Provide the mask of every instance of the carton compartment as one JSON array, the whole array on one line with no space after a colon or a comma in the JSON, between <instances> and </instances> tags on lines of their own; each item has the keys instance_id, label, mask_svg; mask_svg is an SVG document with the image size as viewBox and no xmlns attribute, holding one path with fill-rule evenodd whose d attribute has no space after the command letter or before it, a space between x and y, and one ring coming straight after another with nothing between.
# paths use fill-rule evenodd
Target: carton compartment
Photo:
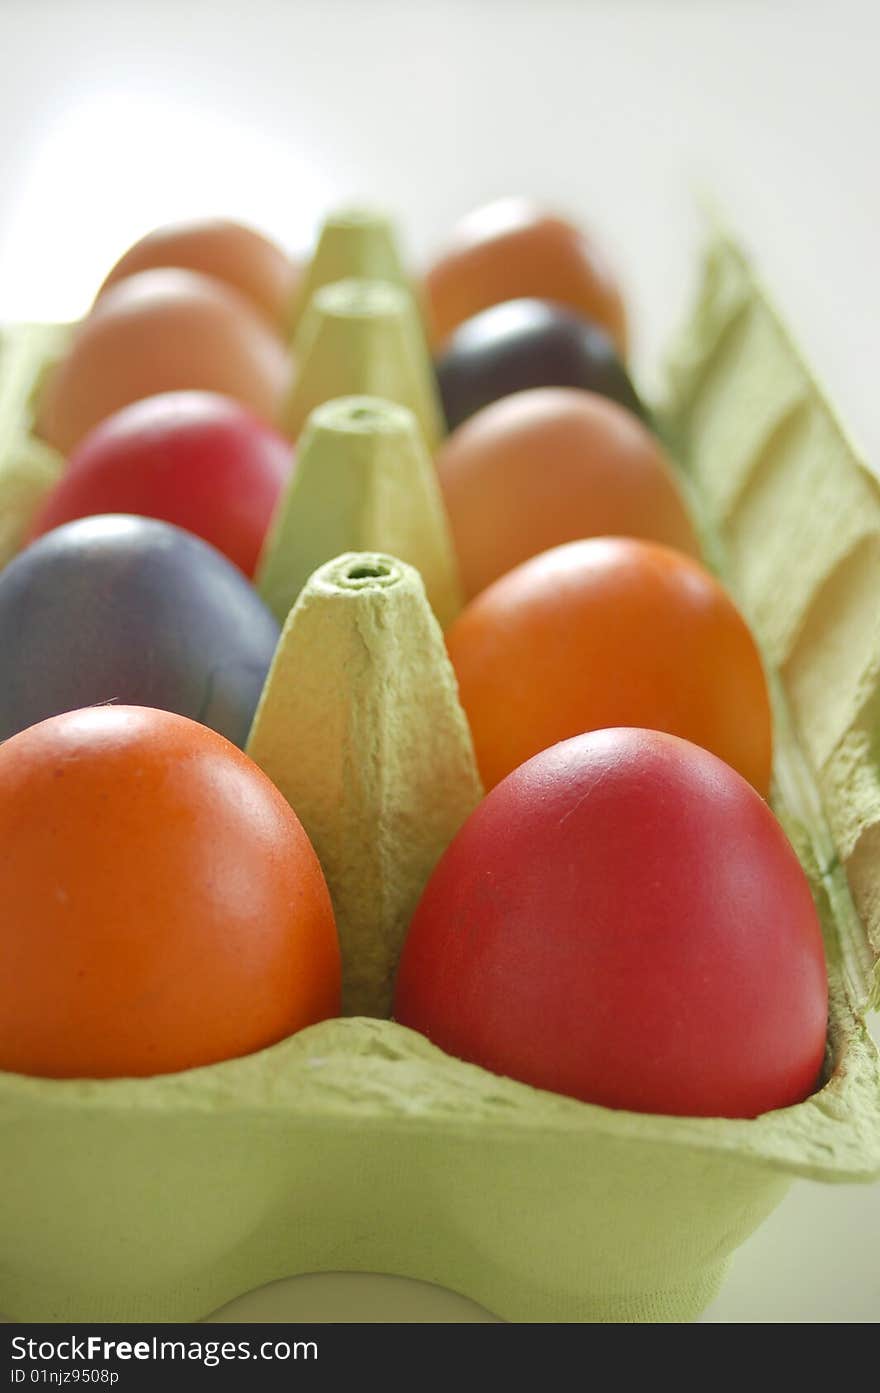
<instances>
[{"instance_id":1,"label":"carton compartment","mask_svg":"<svg viewBox=\"0 0 880 1393\"><path fill-rule=\"evenodd\" d=\"M0 1075L0 1127L9 1164L0 1202L0 1309L19 1320L192 1320L256 1285L301 1271L382 1271L440 1282L514 1321L691 1320L714 1295L731 1253L780 1201L792 1179L869 1180L880 1174L880 1068L861 1011L878 993L873 953L880 947L880 810L875 713L880 649L872 599L880 550L880 492L852 452L734 245L721 238L710 252L700 302L678 346L662 417L704 528L708 551L739 599L775 672L778 742L774 802L811 878L825 928L831 995L827 1081L806 1103L749 1121L663 1117L612 1111L537 1090L448 1057L418 1035L383 1018L402 933L429 866L480 795L466 728L445 661L440 631L417 574L372 532L344 544L358 553L319 571L288 621L252 732L250 751L295 804L333 880L345 951L357 965L347 1017L317 1025L261 1053L195 1071L140 1080L61 1081ZM28 329L6 337L0 359L0 561L12 555L61 462L30 436L29 400L65 331ZM320 351L327 396L368 389L357 372L337 382L338 356ZM293 731L331 768L322 783L292 759ZM319 693L347 672L348 696L329 723ZM382 311L395 348L416 342L386 295ZM359 774L368 748L395 774L382 789ZM442 742L413 740L420 720L444 726ZM349 293L342 310L331 293L325 315L357 316ZM389 481L373 451L370 469L379 494ZM332 332L305 315L299 337Z\"/></svg>"}]
</instances>

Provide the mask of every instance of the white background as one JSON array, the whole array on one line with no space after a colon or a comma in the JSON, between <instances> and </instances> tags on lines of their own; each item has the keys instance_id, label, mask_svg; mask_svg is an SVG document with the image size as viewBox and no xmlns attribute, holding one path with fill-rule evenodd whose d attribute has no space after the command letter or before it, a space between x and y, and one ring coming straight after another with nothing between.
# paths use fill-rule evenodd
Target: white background
<instances>
[{"instance_id":1,"label":"white background","mask_svg":"<svg viewBox=\"0 0 880 1393\"><path fill-rule=\"evenodd\" d=\"M306 245L323 210L359 198L394 210L414 261L430 255L458 216L492 196L526 192L565 208L601 234L628 287L640 372L650 384L664 343L684 308L701 234L694 193L709 190L745 236L777 298L869 459L880 465L880 165L880 7L870 1L775 3L770 0L621 0L606 3L503 0L325 0L321 3L270 0L0 0L0 319L61 318L82 313L111 262L136 235L165 220L210 212L244 216L292 248ZM829 1189L802 1184L737 1255L724 1291L706 1317L716 1321L872 1321L880 1318L880 1187ZM481 1316L457 1298L414 1284L355 1277L298 1279L228 1309L229 1317L456 1320Z\"/></svg>"}]
</instances>

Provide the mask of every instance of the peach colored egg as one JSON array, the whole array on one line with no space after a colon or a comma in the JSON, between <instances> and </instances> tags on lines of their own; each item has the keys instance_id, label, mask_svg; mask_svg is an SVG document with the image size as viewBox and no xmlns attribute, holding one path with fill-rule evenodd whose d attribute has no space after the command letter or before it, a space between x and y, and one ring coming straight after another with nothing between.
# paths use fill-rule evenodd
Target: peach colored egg
<instances>
[{"instance_id":1,"label":"peach colored egg","mask_svg":"<svg viewBox=\"0 0 880 1393\"><path fill-rule=\"evenodd\" d=\"M295 263L274 243L252 228L231 220L217 218L175 223L155 229L131 246L112 268L99 291L99 296L110 286L143 270L172 268L187 269L215 278L239 291L279 330L285 327L299 271Z\"/></svg>"},{"instance_id":2,"label":"peach colored egg","mask_svg":"<svg viewBox=\"0 0 880 1393\"><path fill-rule=\"evenodd\" d=\"M437 466L468 599L528 558L563 543L602 534L636 537L661 542L698 558L699 543L671 467L656 437L629 411L598 394L572 388L540 388L508 396L482 409L456 429L439 451Z\"/></svg>"},{"instance_id":3,"label":"peach colored egg","mask_svg":"<svg viewBox=\"0 0 880 1393\"><path fill-rule=\"evenodd\" d=\"M458 325L484 309L507 300L533 298L554 300L580 311L584 316L607 329L623 355L627 345L626 309L615 277L598 245L573 224L521 198L502 199L473 212L458 224L447 249L432 265L424 278L435 342L439 346Z\"/></svg>"},{"instance_id":4,"label":"peach colored egg","mask_svg":"<svg viewBox=\"0 0 880 1393\"><path fill-rule=\"evenodd\" d=\"M273 421L289 377L290 361L283 344L241 294L213 279L187 270L153 268L127 278L106 291L87 318L77 328L68 352L47 381L38 413L38 430L61 453L68 453L94 425L127 404L163 392L182 390L210 390L240 401L265 420Z\"/></svg>"}]
</instances>

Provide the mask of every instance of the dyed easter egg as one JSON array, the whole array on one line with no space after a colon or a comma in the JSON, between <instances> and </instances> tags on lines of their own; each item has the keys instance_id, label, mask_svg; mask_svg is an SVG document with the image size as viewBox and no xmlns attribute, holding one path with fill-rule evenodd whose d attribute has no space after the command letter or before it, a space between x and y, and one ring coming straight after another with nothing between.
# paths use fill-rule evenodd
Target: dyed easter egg
<instances>
[{"instance_id":1,"label":"dyed easter egg","mask_svg":"<svg viewBox=\"0 0 880 1393\"><path fill-rule=\"evenodd\" d=\"M543 300L521 299L491 307L463 323L450 337L435 364L444 412L450 431L492 401L530 388L567 386L587 389L610 398L643 418L647 413L607 332L564 306Z\"/></svg>"},{"instance_id":2,"label":"dyed easter egg","mask_svg":"<svg viewBox=\"0 0 880 1393\"><path fill-rule=\"evenodd\" d=\"M76 518L103 513L128 513L161 519L191 531L216 547L247 575L252 577L282 486L292 470L291 442L240 404L211 392L175 392L149 397L121 409L92 430L73 451L64 474L38 510L29 532L32 538Z\"/></svg>"},{"instance_id":3,"label":"dyed easter egg","mask_svg":"<svg viewBox=\"0 0 880 1393\"><path fill-rule=\"evenodd\" d=\"M171 224L157 228L138 240L120 257L106 277L99 294L117 282L144 270L170 268L187 269L219 280L241 293L277 330L284 328L298 274L295 264L278 246L253 228L229 219L211 218Z\"/></svg>"},{"instance_id":4,"label":"dyed easter egg","mask_svg":"<svg viewBox=\"0 0 880 1393\"><path fill-rule=\"evenodd\" d=\"M0 574L0 740L59 713L99 703L120 703L166 709L208 725L237 745L244 745L279 634L279 625L240 571L216 550L189 533L165 523L138 517L110 515L80 519L47 533L21 552Z\"/></svg>"},{"instance_id":5,"label":"dyed easter egg","mask_svg":"<svg viewBox=\"0 0 880 1393\"><path fill-rule=\"evenodd\" d=\"M142 398L176 390L207 390L231 396L266 421L274 420L289 377L290 360L282 342L242 294L215 279L186 270L153 269L129 276L107 289L86 318L77 326L67 353L50 374L39 401L38 432L65 455L96 425L121 407Z\"/></svg>"},{"instance_id":6,"label":"dyed easter egg","mask_svg":"<svg viewBox=\"0 0 880 1393\"><path fill-rule=\"evenodd\" d=\"M634 539L603 537L569 543L538 555L507 573L470 601L446 634L484 785L489 788L541 750L582 732L614 726L646 727L677 735L713 751L746 778L763 797L768 792L772 751L772 714L760 653L743 617L718 581L696 561L667 547Z\"/></svg>"},{"instance_id":7,"label":"dyed easter egg","mask_svg":"<svg viewBox=\"0 0 880 1393\"><path fill-rule=\"evenodd\" d=\"M566 542L597 535L623 535L655 540L699 557L700 547L674 472L658 440L633 414L598 394L569 388L540 388L506 397L487 406L461 425L442 445L435 461L468 599L531 556Z\"/></svg>"},{"instance_id":8,"label":"dyed easter egg","mask_svg":"<svg viewBox=\"0 0 880 1393\"><path fill-rule=\"evenodd\" d=\"M824 1056L828 992L821 928L805 873L772 812L749 784L716 756L682 739L645 729L604 729L562 742L532 758L497 786L473 813L441 859L421 899L405 942L396 987L394 1016L447 1052L495 1072L594 1104L649 1113L746 1118L800 1102L818 1086Z\"/></svg>"},{"instance_id":9,"label":"dyed easter egg","mask_svg":"<svg viewBox=\"0 0 880 1393\"><path fill-rule=\"evenodd\" d=\"M61 1078L131 1077L178 1071L253 1052L340 1011L340 956L330 898L315 852L290 806L262 771L230 743L203 726L167 712L126 705L69 712L29 728L0 745L0 901L0 1070Z\"/></svg>"},{"instance_id":10,"label":"dyed easter egg","mask_svg":"<svg viewBox=\"0 0 880 1393\"><path fill-rule=\"evenodd\" d=\"M568 221L523 198L505 198L473 211L456 226L447 249L437 258L425 276L425 287L436 341L441 345L462 322L496 303L532 296L568 305L587 318L606 328L621 355L626 352L627 332L625 306L617 280L596 240Z\"/></svg>"}]
</instances>

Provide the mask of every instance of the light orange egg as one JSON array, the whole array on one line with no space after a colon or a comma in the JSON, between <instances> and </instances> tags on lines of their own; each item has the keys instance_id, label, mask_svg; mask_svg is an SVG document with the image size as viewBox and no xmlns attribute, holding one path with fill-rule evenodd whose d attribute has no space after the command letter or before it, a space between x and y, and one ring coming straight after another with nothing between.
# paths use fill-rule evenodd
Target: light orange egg
<instances>
[{"instance_id":1,"label":"light orange egg","mask_svg":"<svg viewBox=\"0 0 880 1393\"><path fill-rule=\"evenodd\" d=\"M629 411L598 394L572 388L541 388L515 394L488 405L458 427L439 450L437 468L458 555L465 592L468 599L530 557L563 543L602 534L636 537L660 542L699 558L699 543L671 467L656 437Z\"/></svg>"},{"instance_id":2,"label":"light orange egg","mask_svg":"<svg viewBox=\"0 0 880 1393\"><path fill-rule=\"evenodd\" d=\"M457 225L449 246L426 273L425 284L435 342L439 346L459 324L492 305L519 298L549 299L570 306L608 330L622 355L627 347L626 310L617 280L598 246L573 224L519 197L496 201L472 213Z\"/></svg>"},{"instance_id":3,"label":"light orange egg","mask_svg":"<svg viewBox=\"0 0 880 1393\"><path fill-rule=\"evenodd\" d=\"M130 276L107 290L75 332L69 351L51 375L44 390L38 415L38 432L66 455L93 426L120 408L145 397L176 390L203 390L221 393L245 404L267 422L274 419L289 377L290 359L281 341L241 294L213 279L190 271L153 269Z\"/></svg>"},{"instance_id":4,"label":"light orange egg","mask_svg":"<svg viewBox=\"0 0 880 1393\"><path fill-rule=\"evenodd\" d=\"M111 285L143 270L174 268L191 270L217 279L239 291L279 330L284 330L300 269L279 247L254 229L231 220L216 218L171 224L154 230L135 243L115 264L102 285L99 296Z\"/></svg>"}]
</instances>

